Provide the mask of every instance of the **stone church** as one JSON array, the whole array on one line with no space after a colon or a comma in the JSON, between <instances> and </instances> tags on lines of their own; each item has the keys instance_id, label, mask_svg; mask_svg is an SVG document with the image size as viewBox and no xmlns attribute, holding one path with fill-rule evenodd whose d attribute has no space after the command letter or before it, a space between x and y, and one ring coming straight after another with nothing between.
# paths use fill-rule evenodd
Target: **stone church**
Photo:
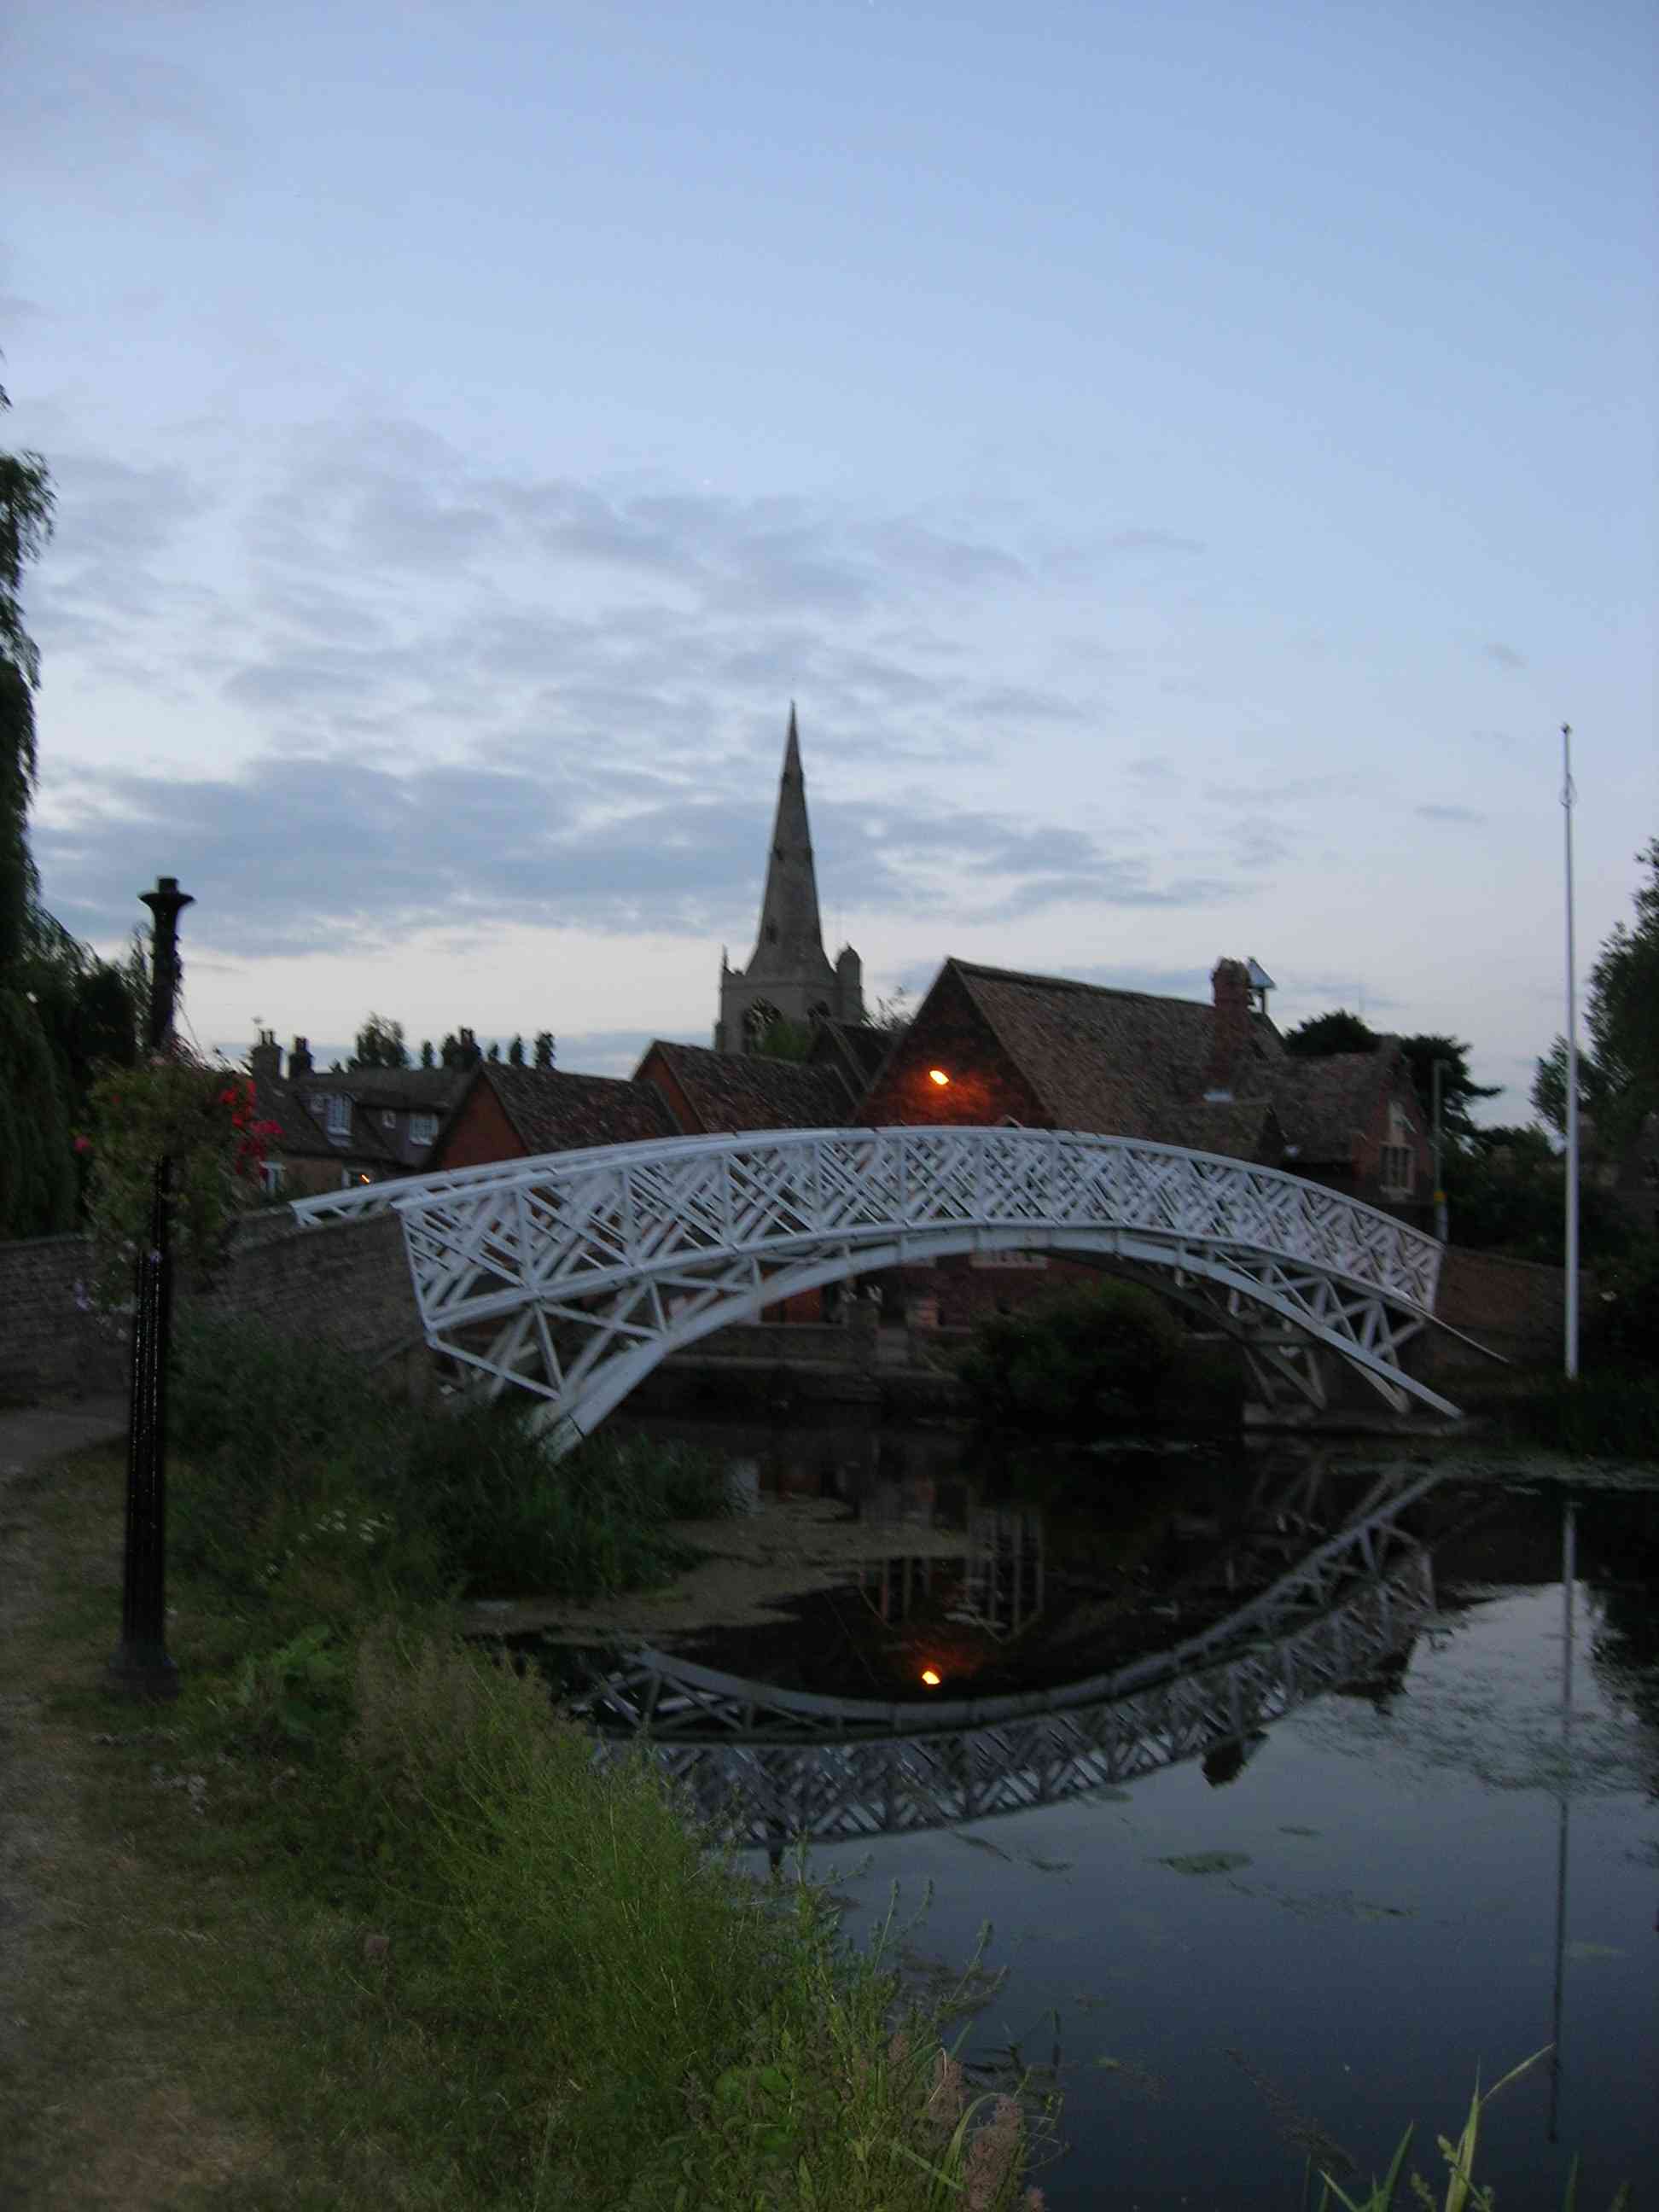
<instances>
[{"instance_id":1,"label":"stone church","mask_svg":"<svg viewBox=\"0 0 1659 2212\"><path fill-rule=\"evenodd\" d=\"M865 1022L860 959L851 946L842 947L832 966L824 951L795 710L793 702L756 945L746 969L732 969L722 952L719 1017L713 1036L715 1051L738 1055L753 1052L768 1029L781 1019L805 1027L816 1014L853 1025Z\"/></svg>"}]
</instances>

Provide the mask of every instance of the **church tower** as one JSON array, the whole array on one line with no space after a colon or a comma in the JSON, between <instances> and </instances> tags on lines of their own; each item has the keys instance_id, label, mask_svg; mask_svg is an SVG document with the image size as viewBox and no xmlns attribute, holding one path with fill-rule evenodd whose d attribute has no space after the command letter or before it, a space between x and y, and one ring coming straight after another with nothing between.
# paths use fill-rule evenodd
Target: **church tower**
<instances>
[{"instance_id":1,"label":"church tower","mask_svg":"<svg viewBox=\"0 0 1659 2212\"><path fill-rule=\"evenodd\" d=\"M780 1018L805 1027L816 1012L856 1024L865 1021L860 958L851 946L842 949L833 967L824 953L795 710L793 702L756 945L746 969L731 969L722 957L719 1019L714 1030L714 1049L738 1055L752 1051L767 1028Z\"/></svg>"}]
</instances>

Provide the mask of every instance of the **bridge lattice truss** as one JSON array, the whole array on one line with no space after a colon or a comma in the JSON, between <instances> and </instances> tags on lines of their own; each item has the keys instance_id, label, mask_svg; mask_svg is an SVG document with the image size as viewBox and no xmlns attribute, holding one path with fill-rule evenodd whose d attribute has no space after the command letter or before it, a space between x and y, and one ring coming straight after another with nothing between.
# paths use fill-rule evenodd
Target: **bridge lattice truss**
<instances>
[{"instance_id":1,"label":"bridge lattice truss","mask_svg":"<svg viewBox=\"0 0 1659 2212\"><path fill-rule=\"evenodd\" d=\"M1169 1651L1055 1692L975 1702L880 1704L812 1696L720 1674L657 1651L642 1652L577 1701L575 1711L605 1732L610 1749L645 1740L654 1759L687 1790L700 1814L744 1844L772 1844L799 1836L823 1841L953 1825L1082 1796L1247 1740L1313 1697L1369 1677L1406 1653L1435 1613L1432 1568L1429 1553L1399 1527L1399 1516L1438 1479L1430 1475L1355 1521L1236 1614Z\"/></svg>"},{"instance_id":2,"label":"bridge lattice truss","mask_svg":"<svg viewBox=\"0 0 1659 2212\"><path fill-rule=\"evenodd\" d=\"M1203 1301L1244 1345L1262 1377L1322 1404L1318 1351L1338 1354L1402 1412L1413 1398L1451 1415L1458 1410L1402 1369L1401 1347L1431 1318L1442 1248L1379 1211L1283 1172L1225 1158L1120 1138L1009 1128L898 1127L672 1139L557 1154L298 1200L295 1215L309 1223L391 1208L400 1217L427 1340L491 1382L538 1394L570 1443L592 1429L662 1358L790 1294L868 1271L963 1251L1065 1251L1154 1269L1182 1295Z\"/></svg>"}]
</instances>

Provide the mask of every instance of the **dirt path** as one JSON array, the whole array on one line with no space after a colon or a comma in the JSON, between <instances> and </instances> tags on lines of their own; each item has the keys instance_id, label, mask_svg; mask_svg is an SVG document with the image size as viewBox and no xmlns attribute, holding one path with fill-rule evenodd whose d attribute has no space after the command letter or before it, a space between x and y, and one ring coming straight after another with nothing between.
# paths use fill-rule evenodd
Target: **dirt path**
<instances>
[{"instance_id":1,"label":"dirt path","mask_svg":"<svg viewBox=\"0 0 1659 2212\"><path fill-rule=\"evenodd\" d=\"M82 1778L70 1740L48 1710L53 1693L63 1686L45 1666L41 1628L60 1556L56 1532L47 1526L57 1467L64 1456L124 1436L126 1410L118 1401L97 1400L72 1407L0 1411L0 2081L25 2080L34 2071L30 2055L41 2024L32 2016L60 1936L73 1923L75 1879L86 1854L78 1811ZM41 2201L42 2177L18 2168L0 2151L0 2209L15 2212ZM118 1631L118 1588L106 1559L92 1575L112 1587L111 1644ZM106 1549L107 1529L100 1528L96 1541Z\"/></svg>"}]
</instances>

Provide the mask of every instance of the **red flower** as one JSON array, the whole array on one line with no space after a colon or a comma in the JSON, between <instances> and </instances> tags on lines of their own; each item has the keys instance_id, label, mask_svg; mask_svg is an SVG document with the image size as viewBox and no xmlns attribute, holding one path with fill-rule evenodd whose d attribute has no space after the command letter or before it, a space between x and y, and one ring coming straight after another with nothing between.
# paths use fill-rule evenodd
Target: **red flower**
<instances>
[{"instance_id":1,"label":"red flower","mask_svg":"<svg viewBox=\"0 0 1659 2212\"><path fill-rule=\"evenodd\" d=\"M86 1154L91 1151L92 1146L90 1138L83 1134L76 1136L73 1140L73 1149L78 1154Z\"/></svg>"}]
</instances>

